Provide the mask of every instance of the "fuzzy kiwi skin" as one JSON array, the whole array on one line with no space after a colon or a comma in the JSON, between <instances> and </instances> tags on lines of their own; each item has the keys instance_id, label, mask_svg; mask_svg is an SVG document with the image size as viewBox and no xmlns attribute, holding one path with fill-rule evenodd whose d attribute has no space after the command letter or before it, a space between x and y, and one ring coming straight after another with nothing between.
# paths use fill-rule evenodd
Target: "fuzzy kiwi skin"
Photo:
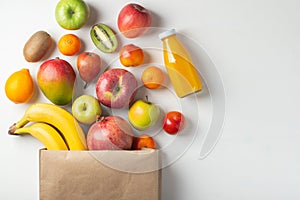
<instances>
[{"instance_id":1,"label":"fuzzy kiwi skin","mask_svg":"<svg viewBox=\"0 0 300 200\"><path fill-rule=\"evenodd\" d=\"M51 47L52 43L52 39L50 35L47 32L43 31L38 31L32 35L26 43L23 49L23 54L26 61L31 62L37 62L41 60L42 58L48 51Z\"/></svg>"}]
</instances>

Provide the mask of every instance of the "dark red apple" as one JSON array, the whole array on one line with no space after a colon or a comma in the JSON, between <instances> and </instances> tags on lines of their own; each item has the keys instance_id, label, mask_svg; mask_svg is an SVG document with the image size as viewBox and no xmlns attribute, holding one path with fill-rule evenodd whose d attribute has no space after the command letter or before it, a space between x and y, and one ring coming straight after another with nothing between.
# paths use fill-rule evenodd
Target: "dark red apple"
<instances>
[{"instance_id":1,"label":"dark red apple","mask_svg":"<svg viewBox=\"0 0 300 200\"><path fill-rule=\"evenodd\" d=\"M106 116L108 117L103 117L98 121L95 122L89 129L87 136L87 145L89 150L120 150L122 149L127 150L131 149L133 141L133 133L131 128L128 122L122 118L118 116Z\"/></svg>"},{"instance_id":2,"label":"dark red apple","mask_svg":"<svg viewBox=\"0 0 300 200\"><path fill-rule=\"evenodd\" d=\"M101 74L96 84L96 94L99 101L104 105L111 108L123 108L130 105L134 99L138 87L138 83L134 75L130 72L124 69L118 68L114 68L108 70Z\"/></svg>"},{"instance_id":3,"label":"dark red apple","mask_svg":"<svg viewBox=\"0 0 300 200\"><path fill-rule=\"evenodd\" d=\"M100 57L98 54L91 52L84 52L77 56L77 66L79 74L82 80L85 81L85 88L89 82L90 82L95 78L96 78L99 73L101 69L102 62Z\"/></svg>"},{"instance_id":4,"label":"dark red apple","mask_svg":"<svg viewBox=\"0 0 300 200\"><path fill-rule=\"evenodd\" d=\"M152 20L152 16L149 10L138 4L134 3L129 3L122 8L118 16L118 21L117 21L120 32L122 32L125 37L130 38L135 38L143 34L147 31L151 24Z\"/></svg>"}]
</instances>

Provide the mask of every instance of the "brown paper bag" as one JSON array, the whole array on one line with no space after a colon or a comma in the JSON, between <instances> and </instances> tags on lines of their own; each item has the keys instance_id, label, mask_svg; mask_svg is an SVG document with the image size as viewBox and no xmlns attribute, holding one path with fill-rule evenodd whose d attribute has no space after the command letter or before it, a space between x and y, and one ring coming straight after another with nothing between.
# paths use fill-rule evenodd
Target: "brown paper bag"
<instances>
[{"instance_id":1,"label":"brown paper bag","mask_svg":"<svg viewBox=\"0 0 300 200\"><path fill-rule=\"evenodd\" d=\"M160 199L160 174L158 152L157 150L125 151L56 151L40 150L40 200L58 200L62 199L67 200L133 200L156 200Z\"/></svg>"}]
</instances>

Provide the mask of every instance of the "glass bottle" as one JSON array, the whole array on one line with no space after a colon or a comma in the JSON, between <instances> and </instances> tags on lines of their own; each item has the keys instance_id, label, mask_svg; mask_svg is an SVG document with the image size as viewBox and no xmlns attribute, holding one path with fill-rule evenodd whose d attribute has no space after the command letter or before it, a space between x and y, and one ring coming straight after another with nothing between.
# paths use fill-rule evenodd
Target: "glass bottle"
<instances>
[{"instance_id":1,"label":"glass bottle","mask_svg":"<svg viewBox=\"0 0 300 200\"><path fill-rule=\"evenodd\" d=\"M159 38L163 41L163 51L164 63L168 73L170 79L177 96L181 98L193 93L197 92L202 90L202 84L199 76L195 68L190 55L181 42L177 37L175 29L172 29L159 34Z\"/></svg>"}]
</instances>

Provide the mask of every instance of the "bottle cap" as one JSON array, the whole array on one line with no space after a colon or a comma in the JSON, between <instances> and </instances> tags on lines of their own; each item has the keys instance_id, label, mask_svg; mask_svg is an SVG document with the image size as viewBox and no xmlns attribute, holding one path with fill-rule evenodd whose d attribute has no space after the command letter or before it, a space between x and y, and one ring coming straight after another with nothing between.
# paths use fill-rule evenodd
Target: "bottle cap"
<instances>
[{"instance_id":1,"label":"bottle cap","mask_svg":"<svg viewBox=\"0 0 300 200\"><path fill-rule=\"evenodd\" d=\"M168 30L159 34L159 37L161 40L169 36L176 34L176 30L175 29L171 29L169 30Z\"/></svg>"}]
</instances>

